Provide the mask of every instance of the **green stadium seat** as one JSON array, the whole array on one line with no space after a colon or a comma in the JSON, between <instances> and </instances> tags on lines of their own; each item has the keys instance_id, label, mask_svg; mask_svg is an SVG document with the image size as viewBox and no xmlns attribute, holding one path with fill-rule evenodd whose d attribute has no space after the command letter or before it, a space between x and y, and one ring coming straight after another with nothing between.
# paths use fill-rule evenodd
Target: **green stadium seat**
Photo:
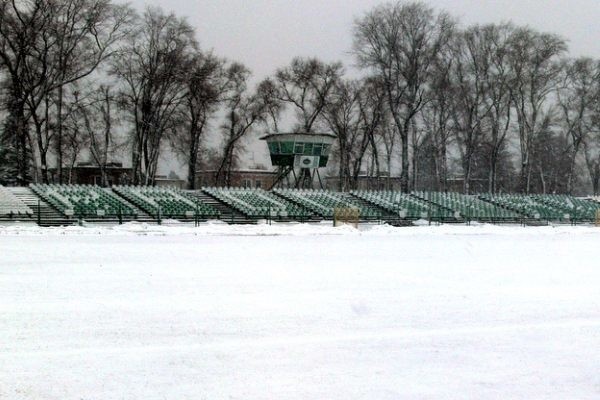
<instances>
[{"instance_id":1,"label":"green stadium seat","mask_svg":"<svg viewBox=\"0 0 600 400\"><path fill-rule=\"evenodd\" d=\"M119 216L128 217L137 217L137 211L129 204L110 192L97 186L85 185L68 185L46 184L31 184L30 186L33 191L66 216L82 218L87 217L115 217Z\"/></svg>"},{"instance_id":2,"label":"green stadium seat","mask_svg":"<svg viewBox=\"0 0 600 400\"><path fill-rule=\"evenodd\" d=\"M171 188L140 186L114 186L113 191L129 201L152 216L179 219L192 219L197 216L202 219L213 218L219 218L219 212L211 206L192 196L191 196L179 189Z\"/></svg>"},{"instance_id":3,"label":"green stadium seat","mask_svg":"<svg viewBox=\"0 0 600 400\"><path fill-rule=\"evenodd\" d=\"M205 192L247 216L257 218L299 218L303 219L310 216L310 212L305 208L288 201L262 189L228 188L204 188Z\"/></svg>"}]
</instances>

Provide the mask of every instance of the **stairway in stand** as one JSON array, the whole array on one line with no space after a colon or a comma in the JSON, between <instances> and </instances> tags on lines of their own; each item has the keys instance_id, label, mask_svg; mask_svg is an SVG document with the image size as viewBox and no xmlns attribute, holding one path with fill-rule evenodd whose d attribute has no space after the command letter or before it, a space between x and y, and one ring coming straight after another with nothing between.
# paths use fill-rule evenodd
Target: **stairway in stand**
<instances>
[{"instance_id":1,"label":"stairway in stand","mask_svg":"<svg viewBox=\"0 0 600 400\"><path fill-rule=\"evenodd\" d=\"M132 222L155 223L157 222L157 218L151 215L145 211L125 199L120 195L116 192L109 188L103 188L102 190L118 198L123 202L127 204L130 208L134 209L137 214L135 217L130 216L126 216L122 217L121 222L125 223ZM99 217L87 216L84 220L88 223L96 225L111 225L118 224L119 220L118 216L110 215L111 216Z\"/></svg>"},{"instance_id":2,"label":"stairway in stand","mask_svg":"<svg viewBox=\"0 0 600 400\"><path fill-rule=\"evenodd\" d=\"M349 195L352 197L352 201L358 204L363 207L374 208L381 212L381 220L393 226L411 226L412 222L404 219L384 208L380 206L363 199L351 193Z\"/></svg>"},{"instance_id":3,"label":"stairway in stand","mask_svg":"<svg viewBox=\"0 0 600 400\"><path fill-rule=\"evenodd\" d=\"M35 194L31 188L27 187L12 187L8 189L25 204L30 207L34 214L32 220L37 223L39 214L40 226L62 226L73 225L77 223L76 219L68 218Z\"/></svg>"},{"instance_id":4,"label":"stairway in stand","mask_svg":"<svg viewBox=\"0 0 600 400\"><path fill-rule=\"evenodd\" d=\"M197 198L201 201L211 206L221 213L220 220L230 224L254 224L257 222L236 210L224 204L218 200L204 192L205 191L197 190L195 191L188 191L186 192Z\"/></svg>"}]
</instances>

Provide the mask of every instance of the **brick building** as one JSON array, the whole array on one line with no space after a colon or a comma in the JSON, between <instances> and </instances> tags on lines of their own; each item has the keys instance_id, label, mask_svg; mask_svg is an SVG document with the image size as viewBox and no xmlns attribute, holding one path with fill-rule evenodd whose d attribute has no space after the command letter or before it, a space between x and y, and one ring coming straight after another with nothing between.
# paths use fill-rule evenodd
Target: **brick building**
<instances>
[{"instance_id":1,"label":"brick building","mask_svg":"<svg viewBox=\"0 0 600 400\"><path fill-rule=\"evenodd\" d=\"M269 189L273 184L277 176L277 172L268 170L250 169L244 170L236 170L231 172L231 187L256 188ZM197 172L196 181L196 187L211 187L218 186L215 181L216 170L204 170Z\"/></svg>"},{"instance_id":2,"label":"brick building","mask_svg":"<svg viewBox=\"0 0 600 400\"><path fill-rule=\"evenodd\" d=\"M101 185L101 175L100 168L94 164L85 162L81 162L72 168L67 167L63 168L63 175L66 181L72 184L80 184ZM112 162L107 164L106 171L108 186L123 184L129 184L131 180L132 169L129 167L123 167L122 162ZM57 171L56 167L49 169L49 182L58 182Z\"/></svg>"}]
</instances>

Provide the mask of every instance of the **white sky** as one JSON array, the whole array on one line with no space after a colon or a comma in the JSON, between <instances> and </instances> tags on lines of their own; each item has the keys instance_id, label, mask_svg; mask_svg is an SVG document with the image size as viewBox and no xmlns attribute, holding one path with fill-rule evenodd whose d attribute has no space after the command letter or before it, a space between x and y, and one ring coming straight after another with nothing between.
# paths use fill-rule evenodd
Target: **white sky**
<instances>
[{"instance_id":1,"label":"white sky","mask_svg":"<svg viewBox=\"0 0 600 400\"><path fill-rule=\"evenodd\" d=\"M288 64L294 56L316 56L327 61L341 60L348 66L353 62L350 54L352 39L351 33L353 20L383 1L375 0L146 0L132 0L131 4L140 10L146 5L158 5L179 15L187 17L190 23L196 27L199 41L203 49L214 49L216 54L245 63L255 74L255 79L260 79L272 73L276 68ZM435 8L446 10L466 24L512 21L520 25L528 25L539 30L558 33L569 41L571 54L575 56L585 55L600 58L600 0L430 0L426 2Z\"/></svg>"}]
</instances>

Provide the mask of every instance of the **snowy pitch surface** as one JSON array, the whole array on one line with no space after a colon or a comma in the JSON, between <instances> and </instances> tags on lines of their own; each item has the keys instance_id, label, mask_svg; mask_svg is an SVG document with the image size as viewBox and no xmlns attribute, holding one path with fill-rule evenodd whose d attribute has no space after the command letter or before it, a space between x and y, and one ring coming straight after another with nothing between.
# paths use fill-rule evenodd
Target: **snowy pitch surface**
<instances>
[{"instance_id":1,"label":"snowy pitch surface","mask_svg":"<svg viewBox=\"0 0 600 400\"><path fill-rule=\"evenodd\" d=\"M600 228L447 227L372 228L362 232L318 226L250 227L205 226L199 229L134 226L112 228L76 228L48 230L14 227L0 228L0 399L341 399L600 399Z\"/></svg>"}]
</instances>

